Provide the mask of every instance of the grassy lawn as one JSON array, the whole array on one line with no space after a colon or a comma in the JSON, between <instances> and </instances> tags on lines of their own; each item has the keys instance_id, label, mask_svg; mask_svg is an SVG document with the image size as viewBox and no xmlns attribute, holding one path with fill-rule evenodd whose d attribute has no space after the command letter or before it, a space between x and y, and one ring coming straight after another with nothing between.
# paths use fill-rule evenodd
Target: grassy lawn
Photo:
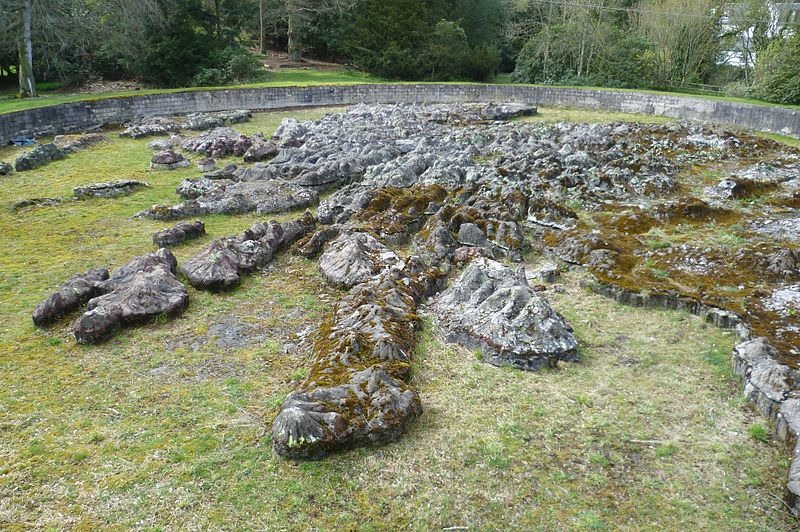
<instances>
[{"instance_id":1,"label":"grassy lawn","mask_svg":"<svg viewBox=\"0 0 800 532\"><path fill-rule=\"evenodd\" d=\"M190 289L191 306L181 319L125 331L104 346L78 347L69 332L70 317L48 331L35 330L29 317L34 306L73 273L93 267L118 265L153 248L149 235L167 224L130 218L133 213L162 201L176 201L174 186L197 171L149 172L147 140L117 139L35 171L0 178L0 423L0 529L57 528L435 529L439 528L583 530L793 530L799 524L785 513L782 500L790 454L780 445L764 437L763 423L742 398L729 364L734 337L684 313L627 308L579 289L580 272L568 273L544 295L574 325L584 362L536 374L484 365L470 352L443 344L429 316L415 358L414 384L421 393L425 413L398 444L340 454L320 462L298 463L279 459L270 450L269 432L280 402L304 375L309 353L292 347L297 333L317 323L339 293L324 284L316 262L285 255L230 294L212 295ZM143 179L153 187L121 199L71 202L12 213L9 206L23 197L70 196L72 186L121 178ZM239 233L258 218L254 216L206 216L208 237L174 250L182 262L217 237ZM246 133L271 132L285 115L312 120L330 109L265 113L238 128ZM538 120L611 121L631 116L544 109ZM220 347L219 340L237 329L253 341L238 347ZM2 148L0 159L12 160L19 149ZM526 267L534 268L544 257L531 252Z\"/></svg>"}]
</instances>

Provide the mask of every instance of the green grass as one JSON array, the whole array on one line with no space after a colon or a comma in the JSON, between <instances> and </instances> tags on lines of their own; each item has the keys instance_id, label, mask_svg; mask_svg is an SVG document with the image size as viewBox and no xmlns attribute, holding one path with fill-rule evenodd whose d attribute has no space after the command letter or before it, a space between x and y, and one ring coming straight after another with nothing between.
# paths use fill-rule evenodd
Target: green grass
<instances>
[{"instance_id":1,"label":"green grass","mask_svg":"<svg viewBox=\"0 0 800 532\"><path fill-rule=\"evenodd\" d=\"M413 385L420 391L425 411L398 444L337 454L321 462L299 463L279 459L270 451L269 430L279 405L308 368L308 350L285 349L306 326L316 324L340 293L325 286L315 262L283 254L265 271L246 278L239 290L215 296L190 289L191 304L183 318L127 330L102 346L78 347L68 331L72 316L50 330L35 330L29 318L34 306L71 274L91 267L116 266L152 248L150 233L168 224L129 218L133 213L160 201L175 201L174 186L195 171L149 172L147 141L117 140L73 156L38 170L2 178L0 190L0 474L0 528L295 529L438 529L457 526L471 529L626 530L793 530L797 526L781 505L789 457L782 445L752 437L752 410L741 401L738 382L731 376L729 355L735 337L684 313L627 308L579 289L580 273L568 272L545 295L574 326L584 361L535 374L490 366L468 351L442 344L432 319L426 318L414 362ZM11 213L9 206L18 199L34 196L68 196L75 185L126 177L148 180L152 188L115 200L91 200ZM259 217L205 217L209 236L174 251L184 261L217 237L239 233ZM214 331L231 323L251 327L259 339L240 350L218 348ZM266 113L240 128L248 133L274 130L283 116L318 118L325 110ZM0 158L12 159L19 149L2 149Z\"/></svg>"},{"instance_id":2,"label":"green grass","mask_svg":"<svg viewBox=\"0 0 800 532\"><path fill-rule=\"evenodd\" d=\"M769 429L762 424L758 423L751 425L748 429L748 433L751 437L757 441L762 442L768 442L770 438L770 434Z\"/></svg>"}]
</instances>

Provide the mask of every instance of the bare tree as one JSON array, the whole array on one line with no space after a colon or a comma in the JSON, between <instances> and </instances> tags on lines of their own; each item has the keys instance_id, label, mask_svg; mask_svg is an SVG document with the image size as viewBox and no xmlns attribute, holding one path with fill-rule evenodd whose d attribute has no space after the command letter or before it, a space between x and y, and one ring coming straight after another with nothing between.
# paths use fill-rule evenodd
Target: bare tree
<instances>
[{"instance_id":1,"label":"bare tree","mask_svg":"<svg viewBox=\"0 0 800 532\"><path fill-rule=\"evenodd\" d=\"M767 0L741 0L726 5L725 36L729 49L723 61L736 66L741 66L745 76L745 81L748 86L752 83L752 72L755 66L757 52L765 49L778 32L777 19L772 12L776 8Z\"/></svg>"},{"instance_id":2,"label":"bare tree","mask_svg":"<svg viewBox=\"0 0 800 532\"><path fill-rule=\"evenodd\" d=\"M664 86L700 81L716 63L720 50L721 27L720 22L723 15L723 0L645 0L639 4L637 15L639 32L650 40L653 45L652 55L655 83Z\"/></svg>"}]
</instances>

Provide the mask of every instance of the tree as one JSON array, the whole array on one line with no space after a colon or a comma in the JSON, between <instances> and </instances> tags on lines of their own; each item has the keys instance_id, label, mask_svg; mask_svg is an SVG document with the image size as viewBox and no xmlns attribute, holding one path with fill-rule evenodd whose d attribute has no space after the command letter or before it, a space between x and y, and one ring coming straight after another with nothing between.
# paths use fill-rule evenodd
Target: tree
<instances>
[{"instance_id":1,"label":"tree","mask_svg":"<svg viewBox=\"0 0 800 532\"><path fill-rule=\"evenodd\" d=\"M514 77L517 81L527 82L612 85L629 87L641 85L641 63L645 42L630 33L625 3L605 0L587 0L579 4L565 2L561 4L550 2L544 7L526 8L528 22L517 19L518 36L528 37L517 59Z\"/></svg>"},{"instance_id":2,"label":"tree","mask_svg":"<svg viewBox=\"0 0 800 532\"><path fill-rule=\"evenodd\" d=\"M441 20L435 26L425 52L426 56L426 61L430 69L429 78L439 80L457 79L462 76L464 67L469 50L466 33L459 24L451 21Z\"/></svg>"},{"instance_id":3,"label":"tree","mask_svg":"<svg viewBox=\"0 0 800 532\"><path fill-rule=\"evenodd\" d=\"M290 62L298 62L302 59L303 51L303 33L307 25L313 20L325 14L349 12L360 0L284 0L285 16L287 23L287 49Z\"/></svg>"},{"instance_id":4,"label":"tree","mask_svg":"<svg viewBox=\"0 0 800 532\"><path fill-rule=\"evenodd\" d=\"M7 24L0 24L0 56L8 57L3 63L10 64L13 60L17 74L20 98L36 96L36 82L33 71L33 0L0 0L0 20L11 21Z\"/></svg>"},{"instance_id":5,"label":"tree","mask_svg":"<svg viewBox=\"0 0 800 532\"><path fill-rule=\"evenodd\" d=\"M723 15L723 0L644 0L636 14L638 33L651 43L649 56L650 62L650 83L657 87L669 87L689 83L703 83L716 66L720 53L721 19Z\"/></svg>"},{"instance_id":6,"label":"tree","mask_svg":"<svg viewBox=\"0 0 800 532\"><path fill-rule=\"evenodd\" d=\"M739 0L741 1L726 5L726 31L723 37L727 43L728 52L723 61L741 68L746 84L750 85L757 54L765 50L777 33L777 28L775 27L776 17L773 16L771 2L764 0Z\"/></svg>"},{"instance_id":7,"label":"tree","mask_svg":"<svg viewBox=\"0 0 800 532\"><path fill-rule=\"evenodd\" d=\"M19 60L18 68L19 86L19 93L20 97L35 97L39 94L37 94L33 70L33 50L32 27L32 10L33 12L32 0L19 0L18 8L17 29L17 38L16 43Z\"/></svg>"},{"instance_id":8,"label":"tree","mask_svg":"<svg viewBox=\"0 0 800 532\"><path fill-rule=\"evenodd\" d=\"M778 38L763 51L758 56L754 73L755 82L751 93L757 97L771 102L783 104L800 104L800 33L796 32L790 36Z\"/></svg>"}]
</instances>

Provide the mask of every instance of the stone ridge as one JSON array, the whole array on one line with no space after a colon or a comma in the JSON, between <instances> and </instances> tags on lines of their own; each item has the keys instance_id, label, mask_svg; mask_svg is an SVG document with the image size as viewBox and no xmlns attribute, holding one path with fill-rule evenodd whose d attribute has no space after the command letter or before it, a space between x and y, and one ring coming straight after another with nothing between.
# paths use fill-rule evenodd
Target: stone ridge
<instances>
[{"instance_id":1,"label":"stone ridge","mask_svg":"<svg viewBox=\"0 0 800 532\"><path fill-rule=\"evenodd\" d=\"M307 378L283 403L272 427L272 445L275 452L284 457L299 459L318 459L338 450L364 445L379 445L394 441L403 434L406 424L423 413L419 394L409 385L410 363L420 323L416 313L418 305L441 286L442 274L430 269L418 258L412 257L357 285L336 304L320 326L312 351L312 365Z\"/></svg>"},{"instance_id":2,"label":"stone ridge","mask_svg":"<svg viewBox=\"0 0 800 532\"><path fill-rule=\"evenodd\" d=\"M709 99L625 91L510 85L400 84L353 85L216 90L212 91L194 91L83 101L8 113L0 115L0 145L6 145L13 136L38 136L79 131L106 124L120 124L141 116L184 114L244 109L265 110L298 107L349 105L360 103L432 103L507 102L532 103L543 106L567 106L576 108L644 114L710 122L780 134L800 138L800 111L789 108L731 102Z\"/></svg>"},{"instance_id":3,"label":"stone ridge","mask_svg":"<svg viewBox=\"0 0 800 532\"><path fill-rule=\"evenodd\" d=\"M548 302L533 291L524 276L493 260L478 258L470 263L466 269L452 285L438 297L432 308L446 341L456 343L470 349L480 349L484 361L497 366L509 365L519 369L534 371L546 366L555 367L559 361L579 362L578 343L565 319L551 308Z\"/></svg>"}]
</instances>

